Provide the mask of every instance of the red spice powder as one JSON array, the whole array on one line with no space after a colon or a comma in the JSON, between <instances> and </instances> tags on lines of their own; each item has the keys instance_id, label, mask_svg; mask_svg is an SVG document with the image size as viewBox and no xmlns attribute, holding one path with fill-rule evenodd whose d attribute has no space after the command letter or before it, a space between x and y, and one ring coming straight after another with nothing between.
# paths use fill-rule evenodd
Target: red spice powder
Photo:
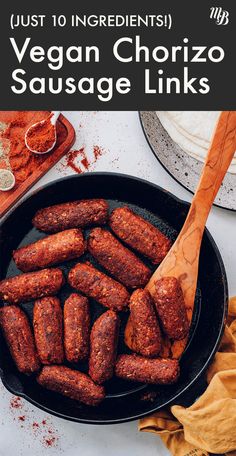
<instances>
[{"instance_id":1,"label":"red spice powder","mask_svg":"<svg viewBox=\"0 0 236 456\"><path fill-rule=\"evenodd\" d=\"M79 174L80 174L83 172L79 165L78 164L79 159L85 160L85 164L87 159L87 158L85 154L84 147L80 148L82 149L76 150L71 150L66 156L66 165L70 167L76 172Z\"/></svg>"},{"instance_id":2,"label":"red spice powder","mask_svg":"<svg viewBox=\"0 0 236 456\"><path fill-rule=\"evenodd\" d=\"M21 428L30 430L34 438L36 438L40 441L44 448L49 448L58 446L59 438L58 432L50 422L50 419L44 419L40 422L34 421L30 421L32 416L29 409L23 400L18 396L13 396L10 401L10 408L14 414L13 413L13 417L14 421L18 421ZM18 412L21 408L21 414Z\"/></svg>"},{"instance_id":3,"label":"red spice powder","mask_svg":"<svg viewBox=\"0 0 236 456\"><path fill-rule=\"evenodd\" d=\"M82 159L81 162L82 164L85 168L87 171L89 168L89 166L90 164L87 158L88 157L86 157Z\"/></svg>"},{"instance_id":4,"label":"red spice powder","mask_svg":"<svg viewBox=\"0 0 236 456\"><path fill-rule=\"evenodd\" d=\"M56 137L55 126L51 124L51 114L45 121L37 123L30 128L27 133L26 139L29 149L38 152L43 153L47 151L52 148L52 147L55 142Z\"/></svg>"},{"instance_id":5,"label":"red spice powder","mask_svg":"<svg viewBox=\"0 0 236 456\"><path fill-rule=\"evenodd\" d=\"M10 403L10 407L14 409L18 409L23 407L22 399L18 396L14 396L11 400Z\"/></svg>"},{"instance_id":6,"label":"red spice powder","mask_svg":"<svg viewBox=\"0 0 236 456\"><path fill-rule=\"evenodd\" d=\"M44 443L46 447L50 447L55 446L56 440L56 438L54 437L50 437L52 438L45 438L43 439L43 443Z\"/></svg>"},{"instance_id":7,"label":"red spice powder","mask_svg":"<svg viewBox=\"0 0 236 456\"><path fill-rule=\"evenodd\" d=\"M103 154L103 149L100 147L96 145L96 146L93 147L93 151L95 160L95 163L99 157Z\"/></svg>"},{"instance_id":8,"label":"red spice powder","mask_svg":"<svg viewBox=\"0 0 236 456\"><path fill-rule=\"evenodd\" d=\"M33 429L38 429L39 427L39 423L35 422L33 422L32 425Z\"/></svg>"},{"instance_id":9,"label":"red spice powder","mask_svg":"<svg viewBox=\"0 0 236 456\"><path fill-rule=\"evenodd\" d=\"M67 153L66 158L66 164L64 165L60 165L61 167L65 169L65 168L69 167L75 171L76 173L80 174L91 169L91 168L104 153L106 151L100 147L96 145L94 146L93 147L93 157L90 161L88 158L85 151L85 147L81 147L80 149L76 150L72 150Z\"/></svg>"}]
</instances>

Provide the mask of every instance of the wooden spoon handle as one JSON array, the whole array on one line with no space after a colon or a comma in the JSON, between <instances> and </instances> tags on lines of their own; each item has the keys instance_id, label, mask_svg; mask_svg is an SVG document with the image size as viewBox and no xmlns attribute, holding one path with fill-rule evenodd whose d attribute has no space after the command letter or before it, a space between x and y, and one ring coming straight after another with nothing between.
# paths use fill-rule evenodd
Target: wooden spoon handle
<instances>
[{"instance_id":1,"label":"wooden spoon handle","mask_svg":"<svg viewBox=\"0 0 236 456\"><path fill-rule=\"evenodd\" d=\"M205 224L212 205L227 171L233 158L236 148L236 111L224 111L220 115L212 143L208 152L199 183L192 201L192 206L187 217L191 219L192 212L197 210L199 216L201 215L202 228L204 229Z\"/></svg>"},{"instance_id":2,"label":"wooden spoon handle","mask_svg":"<svg viewBox=\"0 0 236 456\"><path fill-rule=\"evenodd\" d=\"M209 212L225 175L232 160L236 147L236 112L226 111L221 113L212 143L207 156L198 187L194 196L185 222L175 242L166 257L154 273L146 287L151 294L155 293L155 282L163 277L170 276L174 276L180 281L183 292L189 322L192 318L197 281L199 260L199 255L202 237ZM187 344L187 338L182 340L174 342L171 346L171 352L173 357L180 358Z\"/></svg>"},{"instance_id":3,"label":"wooden spoon handle","mask_svg":"<svg viewBox=\"0 0 236 456\"><path fill-rule=\"evenodd\" d=\"M198 186L184 224L176 240L167 256L156 270L148 283L147 287L152 294L154 287L154 282L161 277L173 275L181 280L181 284L190 296L189 295L187 301L193 303L196 285L200 247L205 226L208 215L222 181L232 160L236 147L236 111L226 111L221 113L211 147L210 147ZM188 272L191 268L191 273Z\"/></svg>"}]
</instances>

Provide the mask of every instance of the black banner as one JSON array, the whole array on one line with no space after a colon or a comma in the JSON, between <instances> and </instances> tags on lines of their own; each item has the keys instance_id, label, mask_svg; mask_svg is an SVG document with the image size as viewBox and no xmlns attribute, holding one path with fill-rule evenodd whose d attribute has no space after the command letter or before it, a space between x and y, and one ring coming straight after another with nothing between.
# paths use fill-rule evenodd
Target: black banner
<instances>
[{"instance_id":1,"label":"black banner","mask_svg":"<svg viewBox=\"0 0 236 456\"><path fill-rule=\"evenodd\" d=\"M65 2L62 9L56 2L38 3L19 2L15 5L9 3L1 14L1 63L0 110L39 110L43 109L72 110L150 110L154 109L163 110L232 110L236 109L235 96L235 4L232 0L216 1L160 0L139 3L139 7L133 2L105 4L104 2L83 3L77 2Z\"/></svg>"}]
</instances>

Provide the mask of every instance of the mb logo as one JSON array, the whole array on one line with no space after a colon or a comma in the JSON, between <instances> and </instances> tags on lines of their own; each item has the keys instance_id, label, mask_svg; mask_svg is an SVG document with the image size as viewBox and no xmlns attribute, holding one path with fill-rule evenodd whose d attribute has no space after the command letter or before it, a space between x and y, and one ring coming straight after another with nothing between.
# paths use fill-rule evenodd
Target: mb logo
<instances>
[{"instance_id":1,"label":"mb logo","mask_svg":"<svg viewBox=\"0 0 236 456\"><path fill-rule=\"evenodd\" d=\"M227 25L229 22L229 12L225 10L222 9L222 7L211 7L210 10L210 19L215 19L217 25Z\"/></svg>"}]
</instances>

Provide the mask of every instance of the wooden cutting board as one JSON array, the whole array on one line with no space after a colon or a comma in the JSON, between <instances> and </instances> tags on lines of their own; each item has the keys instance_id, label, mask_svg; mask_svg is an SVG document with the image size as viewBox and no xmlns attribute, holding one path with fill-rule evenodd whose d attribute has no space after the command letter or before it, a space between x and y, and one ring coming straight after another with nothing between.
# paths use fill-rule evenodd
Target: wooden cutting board
<instances>
[{"instance_id":1,"label":"wooden cutting board","mask_svg":"<svg viewBox=\"0 0 236 456\"><path fill-rule=\"evenodd\" d=\"M0 191L0 218L28 191L49 169L55 165L72 146L75 140L75 130L68 120L61 114L58 120L57 125L58 138L54 149L49 153L41 156L32 153L20 146L22 139L27 128L34 123L46 117L50 112L24 112L14 112L0 111L0 123L4 125L8 126L8 139L0 136L0 142L6 142L10 149L9 154L11 166L16 178L16 184L14 188L7 192ZM20 138L19 142L12 139L14 134ZM18 113L25 120L17 120Z\"/></svg>"}]
</instances>

